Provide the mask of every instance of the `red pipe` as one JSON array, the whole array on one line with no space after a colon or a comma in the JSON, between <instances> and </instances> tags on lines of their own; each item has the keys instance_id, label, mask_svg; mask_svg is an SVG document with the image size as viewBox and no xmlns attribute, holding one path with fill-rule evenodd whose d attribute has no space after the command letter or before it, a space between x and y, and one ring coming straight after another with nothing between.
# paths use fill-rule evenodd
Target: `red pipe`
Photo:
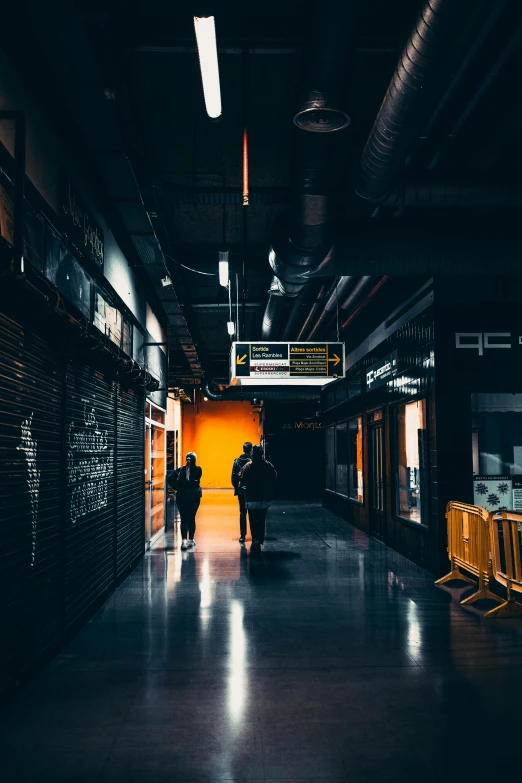
<instances>
[{"instance_id":1,"label":"red pipe","mask_svg":"<svg viewBox=\"0 0 522 783\"><path fill-rule=\"evenodd\" d=\"M343 323L341 328L344 329L366 306L377 292L385 283L388 280L389 276L385 274L378 282L359 306Z\"/></svg>"},{"instance_id":2,"label":"red pipe","mask_svg":"<svg viewBox=\"0 0 522 783\"><path fill-rule=\"evenodd\" d=\"M248 161L248 136L247 129L245 126L243 134L243 202L243 206L249 206L249 184Z\"/></svg>"}]
</instances>

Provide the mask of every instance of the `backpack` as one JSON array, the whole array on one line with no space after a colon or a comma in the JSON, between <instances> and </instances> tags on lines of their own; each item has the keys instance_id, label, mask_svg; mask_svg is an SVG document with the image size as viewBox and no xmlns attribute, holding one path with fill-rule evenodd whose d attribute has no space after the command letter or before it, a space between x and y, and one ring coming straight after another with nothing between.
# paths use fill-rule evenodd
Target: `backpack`
<instances>
[{"instance_id":1,"label":"backpack","mask_svg":"<svg viewBox=\"0 0 522 783\"><path fill-rule=\"evenodd\" d=\"M232 474L232 484L235 490L239 493L243 493L245 491L241 486L241 478L242 472L246 464L251 463L251 458L244 454L234 460Z\"/></svg>"}]
</instances>

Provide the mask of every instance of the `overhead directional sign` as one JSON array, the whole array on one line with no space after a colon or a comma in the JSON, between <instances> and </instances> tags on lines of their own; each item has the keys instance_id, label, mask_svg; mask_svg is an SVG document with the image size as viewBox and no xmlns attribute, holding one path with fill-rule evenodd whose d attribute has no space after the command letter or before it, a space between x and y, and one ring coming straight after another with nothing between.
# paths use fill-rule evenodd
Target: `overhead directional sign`
<instances>
[{"instance_id":1,"label":"overhead directional sign","mask_svg":"<svg viewBox=\"0 0 522 783\"><path fill-rule=\"evenodd\" d=\"M258 341L246 343L233 343L231 355L231 384L250 385L286 384L291 385L322 385L345 375L344 343L291 343Z\"/></svg>"}]
</instances>

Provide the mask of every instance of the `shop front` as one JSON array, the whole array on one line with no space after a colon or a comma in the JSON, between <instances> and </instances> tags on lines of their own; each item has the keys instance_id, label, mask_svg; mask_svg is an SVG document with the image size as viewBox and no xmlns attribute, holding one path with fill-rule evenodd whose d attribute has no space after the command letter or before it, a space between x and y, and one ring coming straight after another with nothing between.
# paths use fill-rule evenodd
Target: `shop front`
<instances>
[{"instance_id":1,"label":"shop front","mask_svg":"<svg viewBox=\"0 0 522 783\"><path fill-rule=\"evenodd\" d=\"M435 396L434 314L432 293L426 293L425 308L408 321L408 310L395 320L395 328L381 326L367 342L376 346L365 353L359 348L347 354L348 376L324 388L322 396L322 422L325 432L325 489L323 500L325 506L370 534L430 570L437 570L439 526L436 458L430 458L430 450L435 448L434 400ZM393 312L386 322L393 323Z\"/></svg>"},{"instance_id":2,"label":"shop front","mask_svg":"<svg viewBox=\"0 0 522 783\"><path fill-rule=\"evenodd\" d=\"M166 462L167 461L165 411L147 399L145 406L145 467L144 471L145 481L145 549L149 548L165 529L166 491Z\"/></svg>"},{"instance_id":3,"label":"shop front","mask_svg":"<svg viewBox=\"0 0 522 783\"><path fill-rule=\"evenodd\" d=\"M461 280L454 278L450 287L445 281L432 281L393 313L359 346L347 347L347 376L323 389L321 404L325 443L325 506L432 572L441 574L447 563L446 505L451 499L482 506L489 510L522 509L522 324L517 322L519 279Z\"/></svg>"}]
</instances>

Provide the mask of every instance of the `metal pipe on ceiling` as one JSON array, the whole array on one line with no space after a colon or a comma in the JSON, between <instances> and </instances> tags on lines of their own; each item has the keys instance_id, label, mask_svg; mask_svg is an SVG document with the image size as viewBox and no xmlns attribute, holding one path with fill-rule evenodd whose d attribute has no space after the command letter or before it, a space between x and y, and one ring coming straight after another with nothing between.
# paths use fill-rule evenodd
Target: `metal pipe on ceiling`
<instances>
[{"instance_id":1,"label":"metal pipe on ceiling","mask_svg":"<svg viewBox=\"0 0 522 783\"><path fill-rule=\"evenodd\" d=\"M268 261L274 273L272 291L277 284L277 290L270 294L264 324L263 338L274 339L278 325L272 314L282 306L273 300L277 297L295 298L307 283L309 277L331 254L333 245L330 221L330 182L332 177L331 150L331 135L346 128L351 123L340 98L342 81L346 74L347 61L354 48L346 40L353 32L351 2L340 3L331 1L321 23L315 57L311 58L311 70L308 80L309 89L304 101L293 119L297 129L300 161L297 193L291 213L284 215L274 224Z\"/></svg>"},{"instance_id":2,"label":"metal pipe on ceiling","mask_svg":"<svg viewBox=\"0 0 522 783\"><path fill-rule=\"evenodd\" d=\"M309 312L310 308L306 306L312 301L312 307L317 303L316 301L320 291L322 296L322 283L318 280L311 280L309 284L303 288L298 297L294 298L292 307L286 321L281 340L290 340L294 339L305 309Z\"/></svg>"},{"instance_id":3,"label":"metal pipe on ceiling","mask_svg":"<svg viewBox=\"0 0 522 783\"><path fill-rule=\"evenodd\" d=\"M384 275L376 284L372 289L368 295L354 311L348 317L342 324L341 329L345 329L359 314L364 308L368 306L377 292L381 289L388 279L388 275Z\"/></svg>"},{"instance_id":4,"label":"metal pipe on ceiling","mask_svg":"<svg viewBox=\"0 0 522 783\"><path fill-rule=\"evenodd\" d=\"M361 293L367 286L372 279L371 276L363 276L350 291L347 297L341 305L341 310L346 310L354 303L357 298Z\"/></svg>"},{"instance_id":5,"label":"metal pipe on ceiling","mask_svg":"<svg viewBox=\"0 0 522 783\"><path fill-rule=\"evenodd\" d=\"M388 279L388 275L384 275L376 284L361 303L345 320L342 324L341 328L344 329L351 323L370 302L381 288L384 286Z\"/></svg>"},{"instance_id":6,"label":"metal pipe on ceiling","mask_svg":"<svg viewBox=\"0 0 522 783\"><path fill-rule=\"evenodd\" d=\"M280 292L277 279L273 277L268 294L269 294L263 317L261 333L263 339L269 339L279 332L283 312L285 305L285 300Z\"/></svg>"},{"instance_id":7,"label":"metal pipe on ceiling","mask_svg":"<svg viewBox=\"0 0 522 783\"><path fill-rule=\"evenodd\" d=\"M320 331L321 328L330 315L339 307L339 302L342 301L353 280L351 275L339 277L335 280L328 293L326 301L323 310L310 331L307 339L311 340L316 333Z\"/></svg>"},{"instance_id":8,"label":"metal pipe on ceiling","mask_svg":"<svg viewBox=\"0 0 522 783\"><path fill-rule=\"evenodd\" d=\"M451 35L457 12L464 0L427 0L405 46L362 154L356 179L355 190L361 198L374 201L385 197L391 189L395 178L402 166L411 144L422 129L425 118L427 88L434 79L447 54L448 39Z\"/></svg>"},{"instance_id":9,"label":"metal pipe on ceiling","mask_svg":"<svg viewBox=\"0 0 522 783\"><path fill-rule=\"evenodd\" d=\"M348 310L356 301L372 280L372 276L362 276L352 287L348 286L349 292L345 299L338 305L341 311ZM317 331L322 324L323 331L326 331L328 327L326 315L330 316L329 321L331 325L333 313L333 307L331 307L330 312L324 311L321 316L316 326L308 336L309 340ZM343 319L347 313L342 312Z\"/></svg>"},{"instance_id":10,"label":"metal pipe on ceiling","mask_svg":"<svg viewBox=\"0 0 522 783\"><path fill-rule=\"evenodd\" d=\"M310 326L314 324L315 320L319 313L323 305L323 300L326 295L326 283L323 283L321 286L317 296L317 301L312 305L304 322L297 336L296 340L298 341L307 339L308 333Z\"/></svg>"},{"instance_id":11,"label":"metal pipe on ceiling","mask_svg":"<svg viewBox=\"0 0 522 783\"><path fill-rule=\"evenodd\" d=\"M471 115L476 108L482 98L491 87L500 72L520 46L522 41L522 25L519 25L515 30L511 38L503 48L500 56L484 79L482 79L478 87L470 99L461 110L457 119L447 134L442 144L427 165L427 169L433 169L438 165L462 130Z\"/></svg>"},{"instance_id":12,"label":"metal pipe on ceiling","mask_svg":"<svg viewBox=\"0 0 522 783\"><path fill-rule=\"evenodd\" d=\"M459 100L459 96L463 83L476 61L486 41L507 5L508 0L490 0L486 13L477 29L473 30L468 48L461 63L453 72L448 86L439 100L428 121L423 128L419 140L418 148L405 160L405 167L409 168L414 161L418 161L422 156L423 149L434 130L443 118ZM473 20L469 19L472 27Z\"/></svg>"},{"instance_id":13,"label":"metal pipe on ceiling","mask_svg":"<svg viewBox=\"0 0 522 783\"><path fill-rule=\"evenodd\" d=\"M248 119L249 97L249 53L247 48L243 48L242 55L242 112L243 134L243 149L242 162L243 166L242 211L242 311L241 338L246 340L246 304L248 296L248 286L247 275L248 265L247 261L248 251L248 207L249 203L248 154ZM239 339L239 333L236 338Z\"/></svg>"}]
</instances>

